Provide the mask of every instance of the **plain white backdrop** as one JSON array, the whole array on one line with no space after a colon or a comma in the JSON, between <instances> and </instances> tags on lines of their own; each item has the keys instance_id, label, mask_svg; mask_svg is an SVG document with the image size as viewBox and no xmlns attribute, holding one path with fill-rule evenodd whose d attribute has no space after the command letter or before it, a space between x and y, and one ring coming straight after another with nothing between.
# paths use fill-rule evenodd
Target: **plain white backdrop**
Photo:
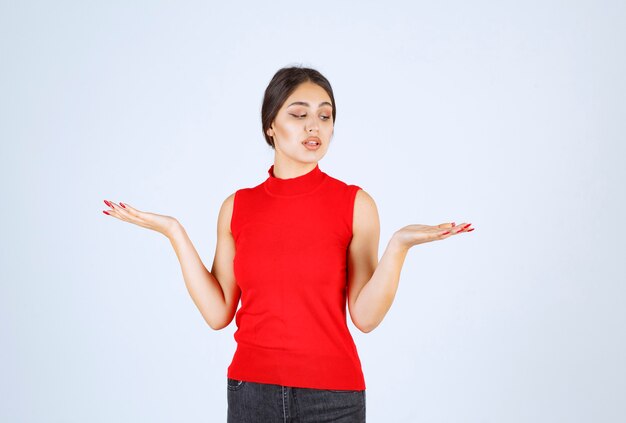
<instances>
[{"instance_id":1,"label":"plain white backdrop","mask_svg":"<svg viewBox=\"0 0 626 423\"><path fill-rule=\"evenodd\" d=\"M0 162L1 166L0 421L11 422L226 422L226 371L235 350L235 322L219 332L208 328L186 290L177 257L165 236L102 214L105 199L126 202L138 209L175 216L184 226L209 270L215 249L217 215L222 201L238 188L257 185L265 179L274 154L262 137L260 110L264 88L282 66L300 65L318 68L333 84L337 110L335 136L320 168L331 176L363 187L376 200L381 220L381 256L393 231L412 223L472 222L476 231L412 248L407 256L395 302L381 325L369 334L360 333L348 318L367 380L367 422L491 423L544 422L614 422L626 420L626 298L624 258L626 87L626 5L621 1L300 2L46 2L42 1L0 2Z\"/></svg>"}]
</instances>

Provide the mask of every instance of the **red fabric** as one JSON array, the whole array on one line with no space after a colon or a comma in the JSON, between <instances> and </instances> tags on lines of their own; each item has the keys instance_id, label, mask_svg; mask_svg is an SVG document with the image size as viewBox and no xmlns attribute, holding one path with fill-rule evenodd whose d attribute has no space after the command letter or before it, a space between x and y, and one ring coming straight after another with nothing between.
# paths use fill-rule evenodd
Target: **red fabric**
<instances>
[{"instance_id":1,"label":"red fabric","mask_svg":"<svg viewBox=\"0 0 626 423\"><path fill-rule=\"evenodd\" d=\"M241 306L235 316L237 328L234 336L238 346L226 375L233 379L303 388L365 390L365 382L357 350L347 325L347 248L351 240L354 200L359 187L347 184L322 172L318 165L310 172L295 178L283 179L274 177L272 164L267 180L255 187L238 190L235 195L231 227L236 245L234 264L235 278L241 290Z\"/></svg>"}]
</instances>

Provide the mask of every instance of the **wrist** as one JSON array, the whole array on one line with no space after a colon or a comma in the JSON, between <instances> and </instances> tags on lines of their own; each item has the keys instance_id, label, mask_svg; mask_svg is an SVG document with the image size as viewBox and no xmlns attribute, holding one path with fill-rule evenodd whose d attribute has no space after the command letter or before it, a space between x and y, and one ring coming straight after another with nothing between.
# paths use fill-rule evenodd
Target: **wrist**
<instances>
[{"instance_id":1,"label":"wrist","mask_svg":"<svg viewBox=\"0 0 626 423\"><path fill-rule=\"evenodd\" d=\"M172 218L168 225L163 233L167 238L171 240L185 230L183 227L177 219L173 218Z\"/></svg>"},{"instance_id":2,"label":"wrist","mask_svg":"<svg viewBox=\"0 0 626 423\"><path fill-rule=\"evenodd\" d=\"M395 252L406 254L409 250L410 246L403 242L401 234L397 232L395 232L392 236L390 240L387 248Z\"/></svg>"}]
</instances>

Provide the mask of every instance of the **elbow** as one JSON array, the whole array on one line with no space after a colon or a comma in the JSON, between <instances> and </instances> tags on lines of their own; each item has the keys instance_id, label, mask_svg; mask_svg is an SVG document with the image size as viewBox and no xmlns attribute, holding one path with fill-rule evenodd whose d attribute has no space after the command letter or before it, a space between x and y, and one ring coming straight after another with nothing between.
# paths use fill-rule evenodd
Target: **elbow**
<instances>
[{"instance_id":1,"label":"elbow","mask_svg":"<svg viewBox=\"0 0 626 423\"><path fill-rule=\"evenodd\" d=\"M226 328L229 324L231 322L223 322L215 323L207 322L210 328L216 331Z\"/></svg>"},{"instance_id":2,"label":"elbow","mask_svg":"<svg viewBox=\"0 0 626 423\"><path fill-rule=\"evenodd\" d=\"M357 319L353 319L353 324L354 322L355 327L363 333L368 333L374 330L378 325L378 323L372 322L362 322Z\"/></svg>"},{"instance_id":3,"label":"elbow","mask_svg":"<svg viewBox=\"0 0 626 423\"><path fill-rule=\"evenodd\" d=\"M235 314L232 310L223 309L221 310L205 310L201 313L205 321L209 326L212 329L216 331L223 329L229 326L233 319Z\"/></svg>"},{"instance_id":4,"label":"elbow","mask_svg":"<svg viewBox=\"0 0 626 423\"><path fill-rule=\"evenodd\" d=\"M209 326L212 330L217 331L222 329L227 326L220 324L216 324L209 322L207 322Z\"/></svg>"},{"instance_id":5,"label":"elbow","mask_svg":"<svg viewBox=\"0 0 626 423\"><path fill-rule=\"evenodd\" d=\"M225 328L228 327L232 319L228 320L227 318L226 320L216 321L207 321L207 323L211 329L217 331Z\"/></svg>"},{"instance_id":6,"label":"elbow","mask_svg":"<svg viewBox=\"0 0 626 423\"><path fill-rule=\"evenodd\" d=\"M216 331L223 329L229 326L229 325L233 318L229 319L225 318L219 319L209 319L205 318L206 323L208 324L210 328Z\"/></svg>"},{"instance_id":7,"label":"elbow","mask_svg":"<svg viewBox=\"0 0 626 423\"><path fill-rule=\"evenodd\" d=\"M371 324L369 325L362 325L356 327L363 333L369 333L373 331L378 325Z\"/></svg>"}]
</instances>

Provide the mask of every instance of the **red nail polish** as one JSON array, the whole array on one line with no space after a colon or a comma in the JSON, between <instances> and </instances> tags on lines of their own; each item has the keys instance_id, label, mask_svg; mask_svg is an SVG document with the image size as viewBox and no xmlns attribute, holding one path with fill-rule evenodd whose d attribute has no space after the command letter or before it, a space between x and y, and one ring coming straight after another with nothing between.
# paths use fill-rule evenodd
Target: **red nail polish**
<instances>
[{"instance_id":1,"label":"red nail polish","mask_svg":"<svg viewBox=\"0 0 626 423\"><path fill-rule=\"evenodd\" d=\"M120 202L120 206L124 208L126 208L122 202Z\"/></svg>"},{"instance_id":2,"label":"red nail polish","mask_svg":"<svg viewBox=\"0 0 626 423\"><path fill-rule=\"evenodd\" d=\"M451 232L449 231L443 233L440 235L445 235Z\"/></svg>"},{"instance_id":3,"label":"red nail polish","mask_svg":"<svg viewBox=\"0 0 626 423\"><path fill-rule=\"evenodd\" d=\"M470 232L474 230L476 228L472 228L467 231L468 232Z\"/></svg>"},{"instance_id":4,"label":"red nail polish","mask_svg":"<svg viewBox=\"0 0 626 423\"><path fill-rule=\"evenodd\" d=\"M469 224L468 224L463 227L464 229L469 227L471 224L470 222Z\"/></svg>"},{"instance_id":5,"label":"red nail polish","mask_svg":"<svg viewBox=\"0 0 626 423\"><path fill-rule=\"evenodd\" d=\"M111 215L106 211L104 211L102 212L108 215Z\"/></svg>"},{"instance_id":6,"label":"red nail polish","mask_svg":"<svg viewBox=\"0 0 626 423\"><path fill-rule=\"evenodd\" d=\"M110 207L110 203L106 200L104 200L104 203L108 206Z\"/></svg>"}]
</instances>

